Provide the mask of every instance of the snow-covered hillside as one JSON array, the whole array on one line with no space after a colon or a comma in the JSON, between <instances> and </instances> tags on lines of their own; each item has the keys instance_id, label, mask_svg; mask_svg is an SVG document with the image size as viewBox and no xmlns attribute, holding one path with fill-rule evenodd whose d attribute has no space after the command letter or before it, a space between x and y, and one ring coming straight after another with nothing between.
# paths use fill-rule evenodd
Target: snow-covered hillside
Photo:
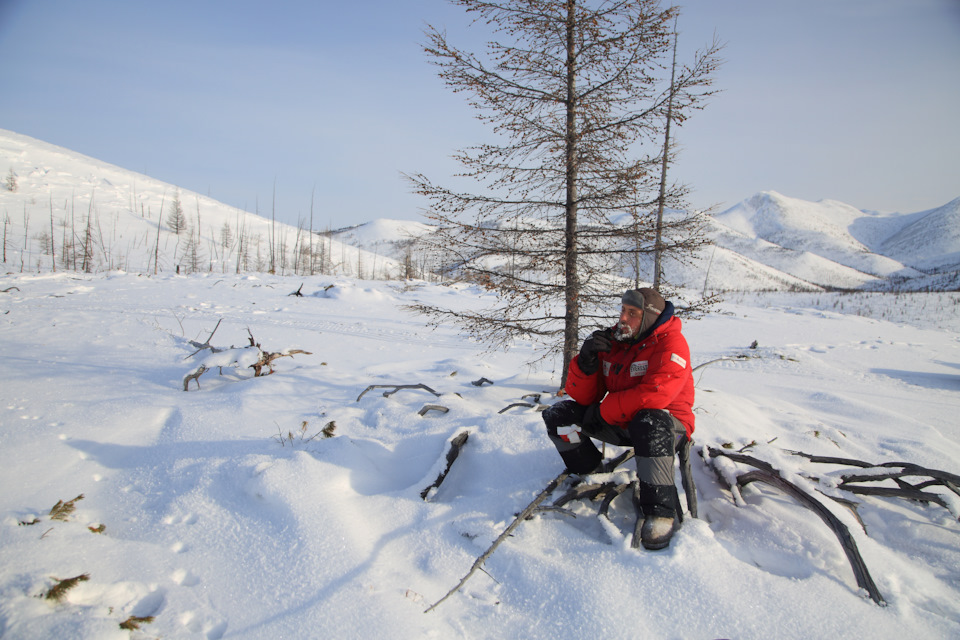
<instances>
[{"instance_id":1,"label":"snow-covered hillside","mask_svg":"<svg viewBox=\"0 0 960 640\"><path fill-rule=\"evenodd\" d=\"M230 207L210 198L38 140L0 129L0 175L5 183L0 189L0 215L3 221L3 262L7 271L30 272L60 270L98 272L115 270L148 274L178 272L248 273L273 271L278 274L333 273L376 278L400 277L403 269L399 263L323 236L310 237L310 212L300 212L298 227L276 222L268 197L248 206L260 215ZM183 213L184 228L177 233L170 221L176 199ZM319 210L312 227L321 230Z\"/></svg>"},{"instance_id":2,"label":"snow-covered hillside","mask_svg":"<svg viewBox=\"0 0 960 640\"><path fill-rule=\"evenodd\" d=\"M740 245L747 256L823 287L885 289L884 282L893 279L902 287L903 280L924 277L918 269L940 268L955 272L960 268L960 238L956 232L944 233L943 227L960 227L960 199L938 209L913 215L884 215L858 210L846 204L834 201L809 202L787 197L775 192L762 192L715 216L714 220L720 224L715 237L720 246ZM768 248L772 245L786 251L759 257L759 246ZM821 264L812 265L809 259L799 260L800 256L816 256ZM912 234L904 236L903 225L916 231Z\"/></svg>"},{"instance_id":3,"label":"snow-covered hillside","mask_svg":"<svg viewBox=\"0 0 960 640\"><path fill-rule=\"evenodd\" d=\"M688 518L667 551L651 552L629 548L634 512L628 496L613 501L609 520L597 516L598 502L567 505L577 517L548 510L521 524L459 591L430 613L424 611L452 588L511 521L562 468L534 406L555 403L559 374L553 363L527 370L534 346L518 341L507 352L490 354L444 325L433 331L403 307L419 301L464 310L490 304L490 295L473 287L329 277L211 274L0 274L0 604L0 634L4 639L247 638L485 638L501 640L573 638L851 638L936 640L960 636L960 496L941 485L926 488L947 506L852 494L839 488L843 466L811 463L790 451L875 462L909 462L955 474L960 472L958 294L737 294L703 320L684 324L696 366L721 359L696 371L696 450L740 451L764 460L811 493L849 530L887 607L877 606L859 587L839 541L819 519L777 489L754 483L733 495L698 454L692 462L699 498L699 519ZM464 431L470 436L439 489L420 497L444 466L447 442ZM251 338L278 357L273 375L253 377ZM624 482L632 477L629 464L592 480ZM75 579L59 600L46 597L59 581ZM750 469L728 460L716 463L722 475ZM57 520L49 513L59 500L76 508ZM183 390L201 362L211 366ZM203 344L237 349L211 355ZM288 295L303 281L302 298Z\"/></svg>"}]
</instances>

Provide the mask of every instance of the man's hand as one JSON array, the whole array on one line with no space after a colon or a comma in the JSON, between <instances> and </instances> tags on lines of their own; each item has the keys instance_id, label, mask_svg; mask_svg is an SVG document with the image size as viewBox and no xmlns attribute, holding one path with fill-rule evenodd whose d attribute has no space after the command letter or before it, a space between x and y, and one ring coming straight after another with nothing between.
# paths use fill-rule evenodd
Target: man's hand
<instances>
[{"instance_id":1,"label":"man's hand","mask_svg":"<svg viewBox=\"0 0 960 640\"><path fill-rule=\"evenodd\" d=\"M588 406L581 422L581 426L584 432L591 433L595 433L611 426L602 417L600 407L600 403L595 403Z\"/></svg>"},{"instance_id":2,"label":"man's hand","mask_svg":"<svg viewBox=\"0 0 960 640\"><path fill-rule=\"evenodd\" d=\"M579 353L578 363L581 370L585 375L592 375L599 369L599 359L598 354L602 352L610 352L612 345L610 331L606 329L595 331L585 340Z\"/></svg>"}]
</instances>

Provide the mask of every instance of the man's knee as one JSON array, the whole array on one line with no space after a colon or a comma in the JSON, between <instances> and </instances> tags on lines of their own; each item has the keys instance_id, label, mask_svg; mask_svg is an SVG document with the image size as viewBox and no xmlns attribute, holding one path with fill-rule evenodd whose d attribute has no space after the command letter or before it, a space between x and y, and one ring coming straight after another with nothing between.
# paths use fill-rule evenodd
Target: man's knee
<instances>
[{"instance_id":1,"label":"man's knee","mask_svg":"<svg viewBox=\"0 0 960 640\"><path fill-rule=\"evenodd\" d=\"M677 440L680 434L677 430L677 422L667 411L647 409L637 413L631 421L628 427L628 431L635 450L635 454L639 457L658 457L673 456Z\"/></svg>"},{"instance_id":2,"label":"man's knee","mask_svg":"<svg viewBox=\"0 0 960 640\"><path fill-rule=\"evenodd\" d=\"M550 435L556 436L556 431L558 427L576 424L582 420L586 407L577 403L572 400L565 400L549 407L541 413L542 418Z\"/></svg>"}]
</instances>

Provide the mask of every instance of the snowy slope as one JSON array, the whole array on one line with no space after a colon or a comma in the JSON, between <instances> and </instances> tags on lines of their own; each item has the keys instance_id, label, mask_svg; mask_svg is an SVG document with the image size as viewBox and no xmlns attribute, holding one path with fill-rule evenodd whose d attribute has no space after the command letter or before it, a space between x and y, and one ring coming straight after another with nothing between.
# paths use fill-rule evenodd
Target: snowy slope
<instances>
[{"instance_id":1,"label":"snowy slope","mask_svg":"<svg viewBox=\"0 0 960 640\"><path fill-rule=\"evenodd\" d=\"M271 267L270 254L271 239L275 248L273 267L280 274L304 273L303 256L310 246L308 213L301 216L301 228L273 221L268 198L249 205L261 215L235 209L210 198L33 138L0 129L0 175L5 181L11 169L15 175L16 191L0 188L0 215L4 220L6 269L30 271L71 268L74 263L82 271L81 245L92 247L88 270L92 272L116 270L147 273L189 270L185 252L190 234L199 237L197 253L202 271L226 273L235 272L267 271ZM366 277L397 276L401 266L394 260L376 259L355 247L326 238L314 238L313 251L326 253L314 259L326 272L358 275L358 266ZM168 223L174 199L178 197L190 232L174 233ZM51 236L53 240L53 256L48 249ZM93 241L84 241L89 230ZM377 273L370 270L378 262Z\"/></svg>"},{"instance_id":2,"label":"snowy slope","mask_svg":"<svg viewBox=\"0 0 960 640\"><path fill-rule=\"evenodd\" d=\"M306 276L301 298L288 295L301 278L220 274L140 276L64 274L0 274L0 595L0 637L25 638L441 638L552 639L559 637L935 639L960 636L960 497L936 487L950 508L837 491L839 468L809 465L788 450L882 462L901 460L958 473L960 456L957 294L771 294L734 297L716 314L684 326L696 365L727 357L697 371L697 448L730 446L769 461L801 485L858 502L857 514L825 498L826 507L848 526L887 605L877 606L859 590L840 545L822 522L782 493L759 484L743 489L740 506L698 455L693 461L701 518L687 520L669 550L653 553L628 548L633 516L629 498L615 501L609 522L596 517L597 503L575 505L576 518L547 511L520 525L457 594L426 614L561 467L537 412L514 402L554 403L559 374L552 363L530 371L531 344L515 343L507 352L489 354L445 325L432 332L401 307L417 301L466 309L491 303L487 294L473 288ZM305 350L275 361L276 374L254 378L248 368L211 369L183 392L183 379L207 354L192 355L209 336L214 347L246 346L251 335L268 351ZM464 430L471 436L444 482L425 502L420 495L441 469L447 441ZM42 598L58 580L86 575L59 603ZM51 506L84 495L64 522L50 519ZM152 619L131 633L118 626L132 616ZM600 480L629 480L631 465ZM420 383L432 388L396 390L388 386Z\"/></svg>"},{"instance_id":3,"label":"snowy slope","mask_svg":"<svg viewBox=\"0 0 960 640\"><path fill-rule=\"evenodd\" d=\"M943 206L917 215L917 219L885 239L881 246L884 253L919 269L953 268L957 269L960 264L960 197Z\"/></svg>"},{"instance_id":4,"label":"snowy slope","mask_svg":"<svg viewBox=\"0 0 960 640\"><path fill-rule=\"evenodd\" d=\"M809 252L869 275L884 277L903 272L904 265L890 258L873 253L850 233L850 228L856 220L863 216L862 212L848 205L834 201L806 202L769 191L757 194L715 217L717 220L749 237L757 237L790 250Z\"/></svg>"},{"instance_id":5,"label":"snowy slope","mask_svg":"<svg viewBox=\"0 0 960 640\"><path fill-rule=\"evenodd\" d=\"M875 276L842 264L811 251L788 248L757 236L743 233L727 226L718 220L712 219L710 235L712 240L717 245L776 271L783 275L790 275L799 282L786 285L761 287L757 286L739 287L740 290L770 289L775 290L784 288L805 290L835 287L850 289L860 288L879 279ZM745 273L738 277L734 274L720 279L720 283L749 282L749 274Z\"/></svg>"}]
</instances>

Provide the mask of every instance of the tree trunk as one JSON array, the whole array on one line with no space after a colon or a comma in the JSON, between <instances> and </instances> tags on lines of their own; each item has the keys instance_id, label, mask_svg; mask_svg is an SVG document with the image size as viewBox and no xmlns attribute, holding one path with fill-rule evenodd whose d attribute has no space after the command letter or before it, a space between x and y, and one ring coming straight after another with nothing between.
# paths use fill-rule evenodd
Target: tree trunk
<instances>
[{"instance_id":1,"label":"tree trunk","mask_svg":"<svg viewBox=\"0 0 960 640\"><path fill-rule=\"evenodd\" d=\"M670 136L673 102L675 87L676 56L678 35L676 31L676 20L675 18L674 27L673 59L671 69L670 92L668 101L661 170L661 177L658 201L654 258L653 288L659 291L662 271L662 255L663 251L662 234L663 218L666 194L667 171L669 162Z\"/></svg>"},{"instance_id":2,"label":"tree trunk","mask_svg":"<svg viewBox=\"0 0 960 640\"><path fill-rule=\"evenodd\" d=\"M567 56L566 71L567 75L566 108L566 149L565 162L566 166L565 231L565 314L562 387L565 386L569 365L578 349L579 335L579 302L580 288L578 268L577 233L577 172L578 166L576 116L577 112L576 83L575 35L576 33L575 0L567 0Z\"/></svg>"}]
</instances>

